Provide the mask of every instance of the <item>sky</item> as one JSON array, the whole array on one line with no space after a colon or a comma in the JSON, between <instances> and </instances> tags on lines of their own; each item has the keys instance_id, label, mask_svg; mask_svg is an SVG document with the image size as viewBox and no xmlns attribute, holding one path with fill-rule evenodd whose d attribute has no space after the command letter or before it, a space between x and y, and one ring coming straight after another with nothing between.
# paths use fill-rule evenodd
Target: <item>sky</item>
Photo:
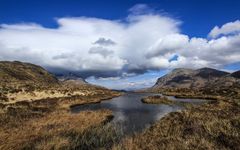
<instances>
[{"instance_id":1,"label":"sky","mask_svg":"<svg viewBox=\"0 0 240 150\"><path fill-rule=\"evenodd\" d=\"M227 71L232 72L240 69L240 1L236 0L191 0L104 0L31 0L0 0L0 61L8 60L11 61L15 60L33 63L39 65L56 74L67 74L72 73L80 76L89 82L115 89L136 89L149 87L153 85L159 77L164 75L173 69L181 67L196 69L203 67L210 67Z\"/></svg>"}]
</instances>

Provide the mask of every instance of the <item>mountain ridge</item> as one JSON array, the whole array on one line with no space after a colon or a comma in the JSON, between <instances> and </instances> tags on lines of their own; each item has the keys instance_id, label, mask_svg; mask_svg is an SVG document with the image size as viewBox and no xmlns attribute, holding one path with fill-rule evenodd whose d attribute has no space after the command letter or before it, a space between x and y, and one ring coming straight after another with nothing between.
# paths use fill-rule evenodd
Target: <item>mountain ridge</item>
<instances>
[{"instance_id":1,"label":"mountain ridge","mask_svg":"<svg viewBox=\"0 0 240 150\"><path fill-rule=\"evenodd\" d=\"M239 77L240 71L237 71L233 73L231 73L215 69L204 67L206 68L195 69L197 70L181 68L174 69L169 73L157 79L157 81L153 87L151 88L191 88L195 89L207 87L212 85L216 82L217 83L221 81L222 82L226 81L234 83Z\"/></svg>"},{"instance_id":2,"label":"mountain ridge","mask_svg":"<svg viewBox=\"0 0 240 150\"><path fill-rule=\"evenodd\" d=\"M55 85L59 84L59 82L57 78L46 70L40 66L34 65L34 64L16 61L0 61L0 82L1 86L3 84L11 85L13 83L14 85L18 84L25 85L31 84L40 85Z\"/></svg>"},{"instance_id":3,"label":"mountain ridge","mask_svg":"<svg viewBox=\"0 0 240 150\"><path fill-rule=\"evenodd\" d=\"M66 76L63 80L59 80L56 76L52 74L40 66L29 63L22 62L16 61L0 61L0 102L9 103L26 100L36 100L50 98L54 98L83 96L92 95L100 93L108 93L112 92L109 89L102 87L90 84L80 78L71 77L67 78Z\"/></svg>"}]
</instances>

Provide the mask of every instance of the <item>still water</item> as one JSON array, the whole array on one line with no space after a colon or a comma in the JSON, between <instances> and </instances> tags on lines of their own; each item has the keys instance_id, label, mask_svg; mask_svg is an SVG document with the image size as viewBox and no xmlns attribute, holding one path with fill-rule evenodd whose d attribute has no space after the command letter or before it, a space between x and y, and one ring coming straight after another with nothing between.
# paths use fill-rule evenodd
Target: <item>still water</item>
<instances>
[{"instance_id":1,"label":"still water","mask_svg":"<svg viewBox=\"0 0 240 150\"><path fill-rule=\"evenodd\" d=\"M148 127L153 123L161 118L165 115L171 112L173 112L184 109L183 105L176 104L172 105L156 104L145 104L141 102L141 99L148 96L153 95L158 95L160 94L146 93L125 93L127 94L117 97L113 98L109 100L103 101L101 103L81 105L72 107L71 110L73 113L77 113L84 110L91 110L108 109L112 110L114 117L114 118L111 123L113 123L121 126L123 134L129 134L143 130L143 129ZM207 102L205 100L201 100L193 99L195 100L187 99L178 99L172 96L169 96L168 98L175 101L185 102L197 105Z\"/></svg>"}]
</instances>

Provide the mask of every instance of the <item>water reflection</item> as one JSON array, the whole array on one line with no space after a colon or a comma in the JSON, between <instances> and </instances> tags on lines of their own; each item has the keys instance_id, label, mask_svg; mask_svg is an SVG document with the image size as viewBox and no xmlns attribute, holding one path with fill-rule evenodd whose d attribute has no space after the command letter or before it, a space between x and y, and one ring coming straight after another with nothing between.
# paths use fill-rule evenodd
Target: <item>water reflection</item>
<instances>
[{"instance_id":1,"label":"water reflection","mask_svg":"<svg viewBox=\"0 0 240 150\"><path fill-rule=\"evenodd\" d=\"M77 113L84 110L92 110L105 109L109 109L113 111L114 118L112 122L121 126L124 133L125 134L131 134L131 133L140 131L161 118L165 115L171 112L177 111L183 109L183 106L175 104L176 105L167 105L159 104L161 105L151 104L145 104L140 101L144 97L152 95L156 95L158 94L148 93L128 93L124 95L110 100L104 101L100 103L95 104L91 104L76 106L71 109L73 113ZM173 97L168 97L171 99L175 101L190 102L188 103L199 104L200 104L206 101L201 100L181 99L177 99Z\"/></svg>"}]
</instances>

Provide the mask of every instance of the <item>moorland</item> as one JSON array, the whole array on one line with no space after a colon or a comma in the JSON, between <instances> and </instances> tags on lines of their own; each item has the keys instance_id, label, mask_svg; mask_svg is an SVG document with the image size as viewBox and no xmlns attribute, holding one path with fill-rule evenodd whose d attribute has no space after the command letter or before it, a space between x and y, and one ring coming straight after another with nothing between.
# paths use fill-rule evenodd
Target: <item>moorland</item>
<instances>
[{"instance_id":1,"label":"moorland","mask_svg":"<svg viewBox=\"0 0 240 150\"><path fill-rule=\"evenodd\" d=\"M240 80L239 71L230 73L209 68L204 68L195 70L180 68L182 69L176 69L164 76L159 78L154 86L140 91L145 92L159 93L163 95L169 95L181 98L200 99L206 99L210 102L202 105L194 106L188 106L183 110L167 114L161 119L157 121L143 131L127 136L123 136L117 126L109 125L114 116L111 111L106 109L93 111L91 110L82 111L79 113L71 113L70 108L73 106L99 102L122 95L124 93L87 83L83 81L71 79L60 80L54 75L50 73L42 67L32 64L20 62L9 62L5 61L0 63L0 149L89 149L161 149L238 149L240 145ZM171 105L173 102L163 96L158 97L147 97L143 102L159 105Z\"/></svg>"}]
</instances>

